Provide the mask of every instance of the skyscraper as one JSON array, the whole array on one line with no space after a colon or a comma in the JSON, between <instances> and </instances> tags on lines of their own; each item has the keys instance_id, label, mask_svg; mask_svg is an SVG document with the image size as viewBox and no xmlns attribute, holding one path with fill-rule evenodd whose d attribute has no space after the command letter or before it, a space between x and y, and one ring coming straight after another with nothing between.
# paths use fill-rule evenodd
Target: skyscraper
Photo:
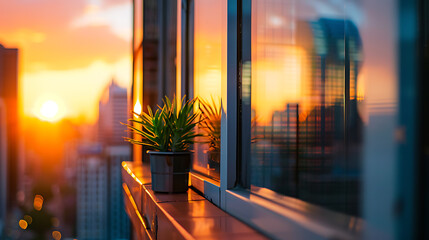
<instances>
[{"instance_id":1,"label":"skyscraper","mask_svg":"<svg viewBox=\"0 0 429 240\"><path fill-rule=\"evenodd\" d=\"M102 158L102 147L98 144L86 144L79 147L78 152L77 194L77 235L78 239L107 239L107 216L109 211L107 201L107 187L108 183L107 174L107 164L106 160Z\"/></svg>"},{"instance_id":2,"label":"skyscraper","mask_svg":"<svg viewBox=\"0 0 429 240\"><path fill-rule=\"evenodd\" d=\"M112 145L124 145L127 143L123 141L124 131L124 127L120 124L121 122L125 123L128 118L128 107L127 90L118 86L113 79L110 84L104 89L102 96L99 103L99 109L98 128L99 132L98 136L99 142L105 146Z\"/></svg>"},{"instance_id":3,"label":"skyscraper","mask_svg":"<svg viewBox=\"0 0 429 240\"><path fill-rule=\"evenodd\" d=\"M18 64L18 49L10 48L6 48L0 44L0 96L3 100L5 105L7 132L7 140L8 144L7 151L7 167L8 191L7 206L10 210L16 202L17 183L18 143L17 144L18 136L18 122L17 99Z\"/></svg>"},{"instance_id":4,"label":"skyscraper","mask_svg":"<svg viewBox=\"0 0 429 240\"><path fill-rule=\"evenodd\" d=\"M99 141L103 146L103 159L107 167L107 184L108 209L107 213L108 235L109 239L128 239L129 235L129 221L126 215L124 208L122 193L121 162L130 160L130 146L122 138L126 136L125 127L120 124L121 122L126 123L128 118L128 103L127 90L118 86L112 78L110 85L106 87L102 95L99 105L99 135Z\"/></svg>"},{"instance_id":5,"label":"skyscraper","mask_svg":"<svg viewBox=\"0 0 429 240\"><path fill-rule=\"evenodd\" d=\"M2 99L0 97L0 238L2 238L4 234L5 226L6 212L7 206L6 208L7 190L7 133L5 105Z\"/></svg>"},{"instance_id":6,"label":"skyscraper","mask_svg":"<svg viewBox=\"0 0 429 240\"><path fill-rule=\"evenodd\" d=\"M78 176L77 180L78 196L78 217L77 230L79 239L110 239L114 240L123 239L128 239L130 234L129 229L129 221L124 208L122 192L121 161L130 161L130 147L122 138L126 135L125 128L119 122L126 122L128 117L128 105L127 90L120 87L112 80L110 84L105 88L99 103L98 138L98 144L87 144L78 150Z\"/></svg>"},{"instance_id":7,"label":"skyscraper","mask_svg":"<svg viewBox=\"0 0 429 240\"><path fill-rule=\"evenodd\" d=\"M107 192L108 198L108 205L109 207L107 212L108 226L108 238L114 240L124 239L128 239L130 235L129 228L130 230L130 224L129 219L126 214L123 201L122 188L122 179L121 175L122 161L130 161L130 147L126 145L107 146L104 150L105 157L107 158L107 168L108 179L109 179Z\"/></svg>"},{"instance_id":8,"label":"skyscraper","mask_svg":"<svg viewBox=\"0 0 429 240\"><path fill-rule=\"evenodd\" d=\"M108 235L109 239L129 239L129 221L126 215L124 208L122 193L121 162L130 160L130 146L124 141L123 137L126 136L125 127L120 124L121 122L126 123L128 118L128 103L127 90L118 86L112 78L110 85L106 87L102 95L99 105L99 135L99 141L103 146L103 158L106 162L107 170L107 183L108 209L107 213Z\"/></svg>"}]
</instances>

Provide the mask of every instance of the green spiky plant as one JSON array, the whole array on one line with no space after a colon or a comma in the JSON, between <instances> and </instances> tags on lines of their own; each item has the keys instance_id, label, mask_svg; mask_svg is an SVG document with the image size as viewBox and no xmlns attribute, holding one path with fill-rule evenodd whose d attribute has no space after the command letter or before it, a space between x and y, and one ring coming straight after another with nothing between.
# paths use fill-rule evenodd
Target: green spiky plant
<instances>
[{"instance_id":1,"label":"green spiky plant","mask_svg":"<svg viewBox=\"0 0 429 240\"><path fill-rule=\"evenodd\" d=\"M138 117L138 119L129 119L130 122L136 123L141 126L141 129L128 124L121 123L127 126L130 131L141 136L143 140L138 140L131 138L125 138L125 140L133 144L142 145L147 147L151 150L163 152L182 152L187 151L191 144L195 143L195 137L202 135L195 133L194 128L199 122L197 120L199 113L192 112L197 99L193 99L185 101L185 97L181 100L174 97L172 101L167 97L165 97L163 107L158 106L158 108L154 113L148 105L148 113L144 113L138 114L134 112Z\"/></svg>"},{"instance_id":2,"label":"green spiky plant","mask_svg":"<svg viewBox=\"0 0 429 240\"><path fill-rule=\"evenodd\" d=\"M208 140L207 142L209 145L209 151L216 152L220 151L220 144L221 122L221 101L219 100L217 104L212 96L211 102L201 99L199 99L201 115L200 116L199 127L207 134L203 135L206 136Z\"/></svg>"}]
</instances>

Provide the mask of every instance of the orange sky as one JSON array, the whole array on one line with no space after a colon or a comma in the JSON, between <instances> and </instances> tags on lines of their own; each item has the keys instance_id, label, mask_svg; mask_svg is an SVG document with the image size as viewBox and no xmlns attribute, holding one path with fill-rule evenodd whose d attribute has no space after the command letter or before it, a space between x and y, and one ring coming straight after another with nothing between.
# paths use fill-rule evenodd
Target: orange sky
<instances>
[{"instance_id":1,"label":"orange sky","mask_svg":"<svg viewBox=\"0 0 429 240\"><path fill-rule=\"evenodd\" d=\"M131 79L131 57L130 52L132 21L132 7L131 0L15 0L0 2L0 43L6 47L14 47L19 48L20 68L19 90L22 109L25 115L33 115L45 101L52 100L58 103L60 114L66 117L84 119L89 122L95 122L97 115L98 100L104 86L114 77L121 86L129 87Z\"/></svg>"}]
</instances>

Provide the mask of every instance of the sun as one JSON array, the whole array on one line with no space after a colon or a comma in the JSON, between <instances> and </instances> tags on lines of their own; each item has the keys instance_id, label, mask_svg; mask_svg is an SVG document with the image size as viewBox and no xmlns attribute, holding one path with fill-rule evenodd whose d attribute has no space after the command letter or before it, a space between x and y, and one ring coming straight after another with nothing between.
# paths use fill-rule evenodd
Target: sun
<instances>
[{"instance_id":1,"label":"sun","mask_svg":"<svg viewBox=\"0 0 429 240\"><path fill-rule=\"evenodd\" d=\"M55 101L49 100L45 102L44 102L40 108L39 113L39 115L42 120L51 121L51 122L55 121L59 119L59 114L58 116L59 109L58 105Z\"/></svg>"}]
</instances>

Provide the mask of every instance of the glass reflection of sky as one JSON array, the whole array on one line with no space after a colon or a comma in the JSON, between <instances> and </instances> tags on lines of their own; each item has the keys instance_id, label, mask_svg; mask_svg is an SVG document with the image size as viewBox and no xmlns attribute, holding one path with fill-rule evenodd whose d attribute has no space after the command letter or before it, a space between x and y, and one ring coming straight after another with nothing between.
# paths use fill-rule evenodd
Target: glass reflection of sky
<instances>
[{"instance_id":1,"label":"glass reflection of sky","mask_svg":"<svg viewBox=\"0 0 429 240\"><path fill-rule=\"evenodd\" d=\"M212 1L203 0L199 1L195 1L194 32L194 80L193 84L194 92L194 97L198 97L204 100L208 103L218 105L213 107L219 107L221 96L221 80L226 77L226 1ZM219 178L219 156L221 155L210 150L207 143L198 143L194 145L195 152L193 169L215 178ZM201 142L207 141L207 138L202 138L198 140ZM208 134L200 129L199 131L204 134Z\"/></svg>"}]
</instances>

